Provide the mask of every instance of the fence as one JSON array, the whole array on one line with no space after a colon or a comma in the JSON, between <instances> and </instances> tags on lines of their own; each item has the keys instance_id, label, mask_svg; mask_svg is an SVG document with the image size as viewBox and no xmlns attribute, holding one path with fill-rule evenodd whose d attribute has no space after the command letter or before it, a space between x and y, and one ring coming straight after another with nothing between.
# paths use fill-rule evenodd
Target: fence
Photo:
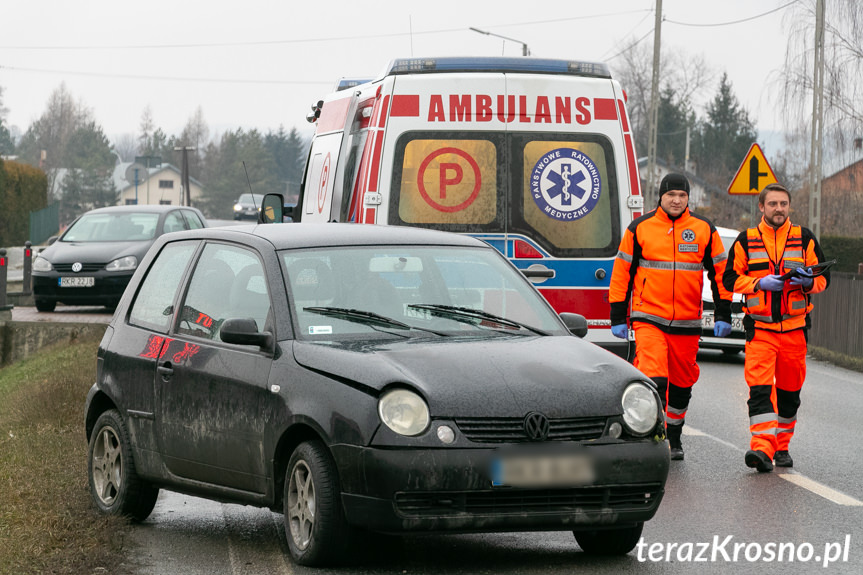
<instances>
[{"instance_id":1,"label":"fence","mask_svg":"<svg viewBox=\"0 0 863 575\"><path fill-rule=\"evenodd\" d=\"M59 204L55 202L47 207L29 214L30 224L30 240L32 244L37 245L41 244L59 231Z\"/></svg>"},{"instance_id":2,"label":"fence","mask_svg":"<svg viewBox=\"0 0 863 575\"><path fill-rule=\"evenodd\" d=\"M853 273L831 273L831 282L827 291L813 296L814 309L810 316L812 320L812 327L809 334L809 344L854 358L863 358L863 276Z\"/></svg>"}]
</instances>

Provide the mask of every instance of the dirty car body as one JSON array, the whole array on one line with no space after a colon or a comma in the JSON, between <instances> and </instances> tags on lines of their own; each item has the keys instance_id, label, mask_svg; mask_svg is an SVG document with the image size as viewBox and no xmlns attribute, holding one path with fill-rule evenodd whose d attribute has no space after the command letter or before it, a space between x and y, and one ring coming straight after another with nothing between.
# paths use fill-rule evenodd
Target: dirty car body
<instances>
[{"instance_id":1,"label":"dirty car body","mask_svg":"<svg viewBox=\"0 0 863 575\"><path fill-rule=\"evenodd\" d=\"M574 314L557 315L526 279L497 251L474 238L427 230L345 224L276 224L201 230L160 237L131 282L99 347L97 379L86 401L86 430L90 446L90 482L94 502L103 511L144 519L152 509L159 488L283 511L290 552L297 563L315 565L337 558L355 528L387 532L570 530L585 551L627 553L660 504L668 471L668 450L659 400L652 383L626 361L572 334L570 326L586 332L586 320ZM117 457L125 457L124 476L112 468Z\"/></svg>"}]
</instances>

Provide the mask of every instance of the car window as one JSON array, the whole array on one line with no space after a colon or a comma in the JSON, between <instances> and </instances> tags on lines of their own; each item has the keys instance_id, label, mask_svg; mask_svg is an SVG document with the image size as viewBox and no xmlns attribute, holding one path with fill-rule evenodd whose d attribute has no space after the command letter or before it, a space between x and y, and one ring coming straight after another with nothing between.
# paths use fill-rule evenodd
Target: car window
<instances>
[{"instance_id":1,"label":"car window","mask_svg":"<svg viewBox=\"0 0 863 575\"><path fill-rule=\"evenodd\" d=\"M163 248L150 267L132 306L128 323L148 329L164 333L168 331L173 313L172 307L181 278L195 250L197 242L178 242L167 245Z\"/></svg>"},{"instance_id":2,"label":"car window","mask_svg":"<svg viewBox=\"0 0 863 575\"><path fill-rule=\"evenodd\" d=\"M201 219L196 213L189 210L181 210L184 216L188 225L188 229L200 229L205 227Z\"/></svg>"},{"instance_id":3,"label":"car window","mask_svg":"<svg viewBox=\"0 0 863 575\"><path fill-rule=\"evenodd\" d=\"M168 213L165 218L164 227L164 233L180 231L187 229L181 211L177 210Z\"/></svg>"},{"instance_id":4,"label":"car window","mask_svg":"<svg viewBox=\"0 0 863 575\"><path fill-rule=\"evenodd\" d=\"M218 338L219 331L225 320L235 318L253 318L259 330L263 330L269 317L270 305L266 277L262 263L253 251L232 245L212 243L205 247L193 272L181 311L177 332L183 334L214 340Z\"/></svg>"},{"instance_id":5,"label":"car window","mask_svg":"<svg viewBox=\"0 0 863 575\"><path fill-rule=\"evenodd\" d=\"M153 239L159 215L152 213L118 212L87 213L71 225L60 240L66 242L142 241Z\"/></svg>"}]
</instances>

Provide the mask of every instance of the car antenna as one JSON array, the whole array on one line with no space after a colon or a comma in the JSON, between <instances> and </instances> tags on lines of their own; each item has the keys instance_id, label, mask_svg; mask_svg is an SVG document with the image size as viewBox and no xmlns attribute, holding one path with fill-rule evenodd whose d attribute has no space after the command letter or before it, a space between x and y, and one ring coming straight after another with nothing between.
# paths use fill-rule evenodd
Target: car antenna
<instances>
[{"instance_id":1,"label":"car antenna","mask_svg":"<svg viewBox=\"0 0 863 575\"><path fill-rule=\"evenodd\" d=\"M246 167L245 161L242 161L242 163L247 181L247 184L249 188L251 196L252 196L253 205L255 205L256 209L260 210L260 208L257 204L255 199L255 195L252 191L252 189L248 173Z\"/></svg>"}]
</instances>

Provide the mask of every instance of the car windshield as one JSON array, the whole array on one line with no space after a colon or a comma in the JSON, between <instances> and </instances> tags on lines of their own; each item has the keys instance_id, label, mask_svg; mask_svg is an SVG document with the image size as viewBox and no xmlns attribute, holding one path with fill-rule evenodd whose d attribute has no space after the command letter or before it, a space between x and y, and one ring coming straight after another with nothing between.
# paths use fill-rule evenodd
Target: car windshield
<instances>
[{"instance_id":1,"label":"car windshield","mask_svg":"<svg viewBox=\"0 0 863 575\"><path fill-rule=\"evenodd\" d=\"M241 195L237 202L237 203L242 204L260 206L263 196L256 194L247 193Z\"/></svg>"},{"instance_id":2,"label":"car windshield","mask_svg":"<svg viewBox=\"0 0 863 575\"><path fill-rule=\"evenodd\" d=\"M61 240L65 242L98 242L121 241L142 241L154 239L159 216L157 213L126 212L120 213L102 212L104 213L89 213L82 216L66 231Z\"/></svg>"},{"instance_id":3,"label":"car windshield","mask_svg":"<svg viewBox=\"0 0 863 575\"><path fill-rule=\"evenodd\" d=\"M405 337L436 335L440 336L485 335L561 335L567 333L554 312L526 279L495 251L488 249L445 246L377 246L329 249L285 251L281 253L288 277L292 304L301 339L335 339L383 333Z\"/></svg>"}]
</instances>

